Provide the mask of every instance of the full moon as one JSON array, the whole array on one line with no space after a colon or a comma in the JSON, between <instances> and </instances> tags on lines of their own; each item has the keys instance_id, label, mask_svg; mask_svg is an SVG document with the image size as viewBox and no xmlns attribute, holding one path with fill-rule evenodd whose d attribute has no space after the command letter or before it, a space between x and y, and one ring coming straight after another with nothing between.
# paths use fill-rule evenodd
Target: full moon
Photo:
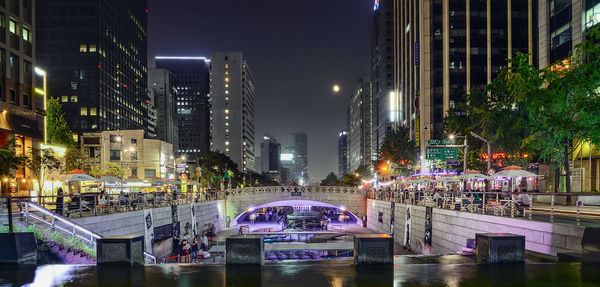
<instances>
[{"instance_id":1,"label":"full moon","mask_svg":"<svg viewBox=\"0 0 600 287\"><path fill-rule=\"evenodd\" d=\"M341 88L338 84L334 84L336 85L333 85L332 89L334 93L336 93L340 92Z\"/></svg>"}]
</instances>

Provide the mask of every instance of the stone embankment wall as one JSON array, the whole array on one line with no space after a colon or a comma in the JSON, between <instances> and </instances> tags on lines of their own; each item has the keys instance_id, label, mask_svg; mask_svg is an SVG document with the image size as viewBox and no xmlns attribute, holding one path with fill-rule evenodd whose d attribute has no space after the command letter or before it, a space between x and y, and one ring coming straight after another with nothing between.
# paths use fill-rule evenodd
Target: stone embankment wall
<instances>
[{"instance_id":1,"label":"stone embankment wall","mask_svg":"<svg viewBox=\"0 0 600 287\"><path fill-rule=\"evenodd\" d=\"M92 217L76 218L72 220L93 231L98 233L103 236L144 235L144 210L104 215ZM197 232L200 234L208 228L209 224L214 224L215 233L225 228L226 217L224 200L195 203ZM192 233L192 225L191 204L177 205L177 217L180 224L181 233L182 237L189 237ZM172 207L152 208L153 227L157 227L173 223Z\"/></svg>"},{"instance_id":2,"label":"stone embankment wall","mask_svg":"<svg viewBox=\"0 0 600 287\"><path fill-rule=\"evenodd\" d=\"M511 218L442 209L432 207L431 234L432 246L436 254L444 254L461 252L462 248L466 246L466 239L474 239L476 233L511 233L526 236L526 249L532 251L555 256L559 252L581 252L581 241L585 227L571 225L531 221L523 218ZM425 242L426 224L426 207L402 204L369 199L367 203L368 228L378 233L391 233L392 203L394 211L394 241L398 244L404 245L407 222L407 208L410 208L409 233L411 245Z\"/></svg>"}]
</instances>

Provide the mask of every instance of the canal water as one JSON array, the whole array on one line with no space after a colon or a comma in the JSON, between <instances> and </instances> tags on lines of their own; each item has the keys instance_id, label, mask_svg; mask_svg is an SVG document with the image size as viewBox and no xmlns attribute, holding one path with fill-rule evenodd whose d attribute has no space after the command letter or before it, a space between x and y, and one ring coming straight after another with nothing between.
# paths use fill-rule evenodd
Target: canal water
<instances>
[{"instance_id":1,"label":"canal water","mask_svg":"<svg viewBox=\"0 0 600 287\"><path fill-rule=\"evenodd\" d=\"M431 257L413 256L397 256L393 266L354 266L351 260L331 260L327 261L268 264L261 267L213 265L189 265L173 264L157 265L133 268L59 265L50 265L23 267L13 266L0 266L0 286L176 286L266 286L270 287L285 286L333 287L350 286L496 286L600 286L600 265L583 265L579 263L535 263L500 265L476 265L470 260L457 255Z\"/></svg>"}]
</instances>

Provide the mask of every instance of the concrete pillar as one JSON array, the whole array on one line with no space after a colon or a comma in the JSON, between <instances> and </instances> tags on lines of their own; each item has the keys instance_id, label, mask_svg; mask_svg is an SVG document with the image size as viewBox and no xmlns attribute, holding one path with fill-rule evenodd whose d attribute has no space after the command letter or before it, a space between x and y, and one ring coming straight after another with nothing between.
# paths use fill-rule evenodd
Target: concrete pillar
<instances>
[{"instance_id":1,"label":"concrete pillar","mask_svg":"<svg viewBox=\"0 0 600 287\"><path fill-rule=\"evenodd\" d=\"M37 264L37 244L33 232L16 232L14 233L0 233L0 263L21 264L29 264L33 265Z\"/></svg>"},{"instance_id":2,"label":"concrete pillar","mask_svg":"<svg viewBox=\"0 0 600 287\"><path fill-rule=\"evenodd\" d=\"M525 259L525 236L506 233L477 233L476 236L477 264L487 263L524 263Z\"/></svg>"},{"instance_id":3,"label":"concrete pillar","mask_svg":"<svg viewBox=\"0 0 600 287\"><path fill-rule=\"evenodd\" d=\"M589 263L600 263L600 228L596 227L586 227L583 235L581 243L582 247L582 262Z\"/></svg>"},{"instance_id":4,"label":"concrete pillar","mask_svg":"<svg viewBox=\"0 0 600 287\"><path fill-rule=\"evenodd\" d=\"M386 234L356 234L354 240L354 264L393 264L393 258L394 246L393 237Z\"/></svg>"},{"instance_id":5,"label":"concrete pillar","mask_svg":"<svg viewBox=\"0 0 600 287\"><path fill-rule=\"evenodd\" d=\"M97 240L97 264L100 265L106 264L125 265L144 265L144 236L116 236L114 237L104 237Z\"/></svg>"},{"instance_id":6,"label":"concrete pillar","mask_svg":"<svg viewBox=\"0 0 600 287\"><path fill-rule=\"evenodd\" d=\"M264 265L264 241L262 235L238 235L229 237L226 240L226 264L236 264L259 265Z\"/></svg>"}]
</instances>

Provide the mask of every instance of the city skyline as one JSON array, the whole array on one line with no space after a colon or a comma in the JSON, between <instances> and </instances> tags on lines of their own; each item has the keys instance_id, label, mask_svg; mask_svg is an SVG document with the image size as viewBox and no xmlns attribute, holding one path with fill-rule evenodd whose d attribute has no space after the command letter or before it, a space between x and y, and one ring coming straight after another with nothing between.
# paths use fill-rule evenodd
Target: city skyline
<instances>
[{"instance_id":1,"label":"city skyline","mask_svg":"<svg viewBox=\"0 0 600 287\"><path fill-rule=\"evenodd\" d=\"M337 172L337 141L339 130L345 127L345 111L347 102L354 90L357 80L362 74L370 72L371 31L373 4L369 1L304 1L290 5L283 5L275 1L265 1L259 5L238 1L224 3L216 2L177 1L177 5L148 0L149 59L159 56L194 56L210 58L214 51L241 50L254 74L256 85L256 141L260 143L260 136L266 133L282 139L292 132L307 132L310 139L308 147L310 162L309 174L311 182L318 181L332 171ZM191 11L215 11L202 17L181 17L181 15L189 15ZM341 93L333 94L330 87L334 84L341 84ZM223 19L230 19L229 25L213 25ZM180 30L185 33L170 33L175 30ZM198 30L194 27L211 27ZM265 17L264 9L270 10ZM149 67L153 67L155 63L149 62Z\"/></svg>"}]
</instances>

